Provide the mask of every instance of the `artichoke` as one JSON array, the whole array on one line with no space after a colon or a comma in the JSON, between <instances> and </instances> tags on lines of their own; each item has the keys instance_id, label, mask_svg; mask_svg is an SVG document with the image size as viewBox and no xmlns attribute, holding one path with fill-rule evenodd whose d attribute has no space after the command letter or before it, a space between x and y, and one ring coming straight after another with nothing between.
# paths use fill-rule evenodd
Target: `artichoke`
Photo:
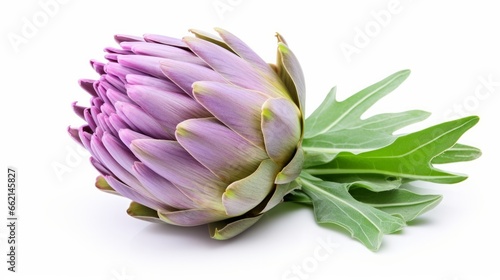
<instances>
[{"instance_id":1,"label":"artichoke","mask_svg":"<svg viewBox=\"0 0 500 280\"><path fill-rule=\"evenodd\" d=\"M301 145L304 127L303 113L305 93L304 79L300 65L282 37L278 33L277 64L268 64L237 37L225 30L217 29L218 36L195 30L189 30L195 35L180 39L148 34L142 37L115 35L119 48L105 48L107 63L91 61L91 65L100 76L98 80L81 79L80 84L91 96L89 108L73 103L74 110L86 123L78 128L68 128L69 134L91 153L90 161L101 175L97 177L96 186L102 190L115 193L132 200L128 213L132 216L150 221L160 221L179 226L194 226L208 224L211 236L216 239L227 239L235 236L251 226L266 212L283 201L283 197L297 187L295 180L302 170L304 155Z\"/></svg>"}]
</instances>

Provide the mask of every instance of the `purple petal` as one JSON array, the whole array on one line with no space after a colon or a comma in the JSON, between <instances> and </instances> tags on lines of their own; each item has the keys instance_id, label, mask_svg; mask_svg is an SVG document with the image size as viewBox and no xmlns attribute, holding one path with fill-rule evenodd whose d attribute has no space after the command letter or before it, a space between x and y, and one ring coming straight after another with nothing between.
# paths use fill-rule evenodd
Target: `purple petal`
<instances>
[{"instance_id":1,"label":"purple petal","mask_svg":"<svg viewBox=\"0 0 500 280\"><path fill-rule=\"evenodd\" d=\"M106 92L106 94L111 103L114 104L117 102L122 102L134 104L134 102L125 94L121 92L111 88Z\"/></svg>"},{"instance_id":2,"label":"purple petal","mask_svg":"<svg viewBox=\"0 0 500 280\"><path fill-rule=\"evenodd\" d=\"M193 96L192 91L192 84L197 81L210 81L223 82L225 81L223 77L209 68L201 66L195 64L187 63L180 61L168 60L166 59L161 62L161 68L165 76L166 76L191 97Z\"/></svg>"},{"instance_id":3,"label":"purple petal","mask_svg":"<svg viewBox=\"0 0 500 280\"><path fill-rule=\"evenodd\" d=\"M265 102L262 108L262 131L264 136L264 140L267 152L270 158L276 162L282 164L286 163L291 159L300 140L301 134L301 113L295 104L291 100L283 98L279 98L277 99L270 99Z\"/></svg>"},{"instance_id":4,"label":"purple petal","mask_svg":"<svg viewBox=\"0 0 500 280\"><path fill-rule=\"evenodd\" d=\"M113 136L108 133L104 133L101 141L106 149L109 153L120 166L130 173L132 173L134 163L138 160L128 148L119 140Z\"/></svg>"},{"instance_id":5,"label":"purple petal","mask_svg":"<svg viewBox=\"0 0 500 280\"><path fill-rule=\"evenodd\" d=\"M188 49L188 47L181 39L169 37L161 35L151 34L145 34L144 36L144 40L148 42L152 42L167 45L179 47L183 48Z\"/></svg>"},{"instance_id":6,"label":"purple petal","mask_svg":"<svg viewBox=\"0 0 500 280\"><path fill-rule=\"evenodd\" d=\"M279 81L279 78L274 70L256 53L245 43L237 37L231 33L225 30L220 28L215 29L227 45L239 56L251 64L255 68L260 71L262 75L269 77L274 80ZM285 88L283 84L280 89L282 90Z\"/></svg>"},{"instance_id":7,"label":"purple petal","mask_svg":"<svg viewBox=\"0 0 500 280\"><path fill-rule=\"evenodd\" d=\"M81 139L80 140L79 133L79 129L71 128L73 127L68 127L67 130L70 136L77 142L83 146L84 146Z\"/></svg>"},{"instance_id":8,"label":"purple petal","mask_svg":"<svg viewBox=\"0 0 500 280\"><path fill-rule=\"evenodd\" d=\"M107 47L103 50L106 52L116 54L132 54L132 52L131 51L120 48L108 47Z\"/></svg>"},{"instance_id":9,"label":"purple petal","mask_svg":"<svg viewBox=\"0 0 500 280\"><path fill-rule=\"evenodd\" d=\"M261 107L268 97L258 92L244 89L233 85L213 82L205 82L203 81L194 83L193 88L194 95L197 101L201 104L219 120L235 132L253 144L264 149L264 145L263 136L261 130Z\"/></svg>"},{"instance_id":10,"label":"purple petal","mask_svg":"<svg viewBox=\"0 0 500 280\"><path fill-rule=\"evenodd\" d=\"M94 117L95 116L99 113L97 108L96 107L92 107L90 108L86 108L88 109L84 110L84 116L85 120L93 131L95 131L97 126L96 118L95 120Z\"/></svg>"},{"instance_id":11,"label":"purple petal","mask_svg":"<svg viewBox=\"0 0 500 280\"><path fill-rule=\"evenodd\" d=\"M128 49L138 55L144 55L163 58L177 60L190 63L206 66L205 62L196 56L191 52L180 48L166 45L150 43L146 42L127 42L120 44L124 49Z\"/></svg>"},{"instance_id":12,"label":"purple petal","mask_svg":"<svg viewBox=\"0 0 500 280\"><path fill-rule=\"evenodd\" d=\"M160 79L148 76L142 75L127 75L126 80L128 84L133 85L141 85L158 88L166 91L179 93L183 93L185 92L181 89L175 84L172 81L164 79Z\"/></svg>"},{"instance_id":13,"label":"purple petal","mask_svg":"<svg viewBox=\"0 0 500 280\"><path fill-rule=\"evenodd\" d=\"M108 116L112 114L116 113L116 112L113 106L112 105L108 103L105 103L100 106L100 111L104 113Z\"/></svg>"},{"instance_id":14,"label":"purple petal","mask_svg":"<svg viewBox=\"0 0 500 280\"><path fill-rule=\"evenodd\" d=\"M97 96L99 97L91 97L91 105L94 106L98 107L102 106L105 102L103 101L101 97Z\"/></svg>"},{"instance_id":15,"label":"purple petal","mask_svg":"<svg viewBox=\"0 0 500 280\"><path fill-rule=\"evenodd\" d=\"M203 208L207 208L223 210L221 199L223 193L227 185L221 181L212 173L197 161L175 141L148 139L138 139L133 141L130 147L132 151L146 166L178 187L185 194Z\"/></svg>"},{"instance_id":16,"label":"purple petal","mask_svg":"<svg viewBox=\"0 0 500 280\"><path fill-rule=\"evenodd\" d=\"M101 127L97 127L93 135L94 136L98 137L100 140L102 137L104 132Z\"/></svg>"},{"instance_id":17,"label":"purple petal","mask_svg":"<svg viewBox=\"0 0 500 280\"><path fill-rule=\"evenodd\" d=\"M117 77L111 74L105 74L107 75L103 75L103 76L109 83L110 84L119 91L121 92L125 92L125 87L123 82ZM109 87L106 89L109 90Z\"/></svg>"},{"instance_id":18,"label":"purple petal","mask_svg":"<svg viewBox=\"0 0 500 280\"><path fill-rule=\"evenodd\" d=\"M226 212L229 216L240 216L251 210L261 203L274 189L274 181L276 176L279 171L279 166L270 159L262 161L256 171L247 177L244 178L229 185L223 195L222 199Z\"/></svg>"},{"instance_id":19,"label":"purple petal","mask_svg":"<svg viewBox=\"0 0 500 280\"><path fill-rule=\"evenodd\" d=\"M195 207L195 204L174 185L170 182L150 169L142 163L136 162L133 167L133 173L146 189L158 200L166 204L178 209L189 209Z\"/></svg>"},{"instance_id":20,"label":"purple petal","mask_svg":"<svg viewBox=\"0 0 500 280\"><path fill-rule=\"evenodd\" d=\"M96 82L95 80L87 79L80 79L79 82L80 87L81 87L86 91L93 96L97 97L97 92L95 91L94 84Z\"/></svg>"},{"instance_id":21,"label":"purple petal","mask_svg":"<svg viewBox=\"0 0 500 280\"><path fill-rule=\"evenodd\" d=\"M143 41L143 38L138 36L128 35L120 34L118 34L114 36L114 38L117 43L125 42L142 41Z\"/></svg>"},{"instance_id":22,"label":"purple petal","mask_svg":"<svg viewBox=\"0 0 500 280\"><path fill-rule=\"evenodd\" d=\"M164 127L157 121L138 107L129 103L117 102L115 105L118 115L121 116L123 115L137 130L139 132L154 138L165 139L174 139L174 131L169 131Z\"/></svg>"},{"instance_id":23,"label":"purple petal","mask_svg":"<svg viewBox=\"0 0 500 280\"><path fill-rule=\"evenodd\" d=\"M110 127L108 127L107 118L108 118L104 113L100 113L98 114L97 115L97 119L98 127L99 127L104 131L109 131L110 129Z\"/></svg>"},{"instance_id":24,"label":"purple petal","mask_svg":"<svg viewBox=\"0 0 500 280\"><path fill-rule=\"evenodd\" d=\"M141 72L149 75L155 77L162 79L164 76L160 68L160 62L164 60L163 58L154 57L142 55L119 55L118 58L118 62L122 65L126 67L134 69Z\"/></svg>"},{"instance_id":25,"label":"purple petal","mask_svg":"<svg viewBox=\"0 0 500 280\"><path fill-rule=\"evenodd\" d=\"M110 123L118 131L122 128L128 128L132 129L136 131L139 130L132 121L129 120L127 116L120 111L117 111L117 114L111 116L117 116L113 118Z\"/></svg>"},{"instance_id":26,"label":"purple petal","mask_svg":"<svg viewBox=\"0 0 500 280\"><path fill-rule=\"evenodd\" d=\"M132 174L141 182L140 186L134 186L135 190L146 197L152 198L165 204L178 208L185 208L191 206L192 204L176 187L166 180L146 167L141 163L136 162L137 159L128 148L125 147L121 141L108 134L104 134L102 141L107 150L116 161L119 164L126 170ZM189 204L183 204L180 202L190 202ZM178 203L174 202L178 197ZM171 194L170 198L167 197ZM174 195L177 197L172 197Z\"/></svg>"},{"instance_id":27,"label":"purple petal","mask_svg":"<svg viewBox=\"0 0 500 280\"><path fill-rule=\"evenodd\" d=\"M196 37L204 40L219 46L226 49L231 52L233 52L233 50L223 41L218 37L216 35L200 30L192 29L188 30L196 36Z\"/></svg>"},{"instance_id":28,"label":"purple petal","mask_svg":"<svg viewBox=\"0 0 500 280\"><path fill-rule=\"evenodd\" d=\"M179 93L168 92L160 89L146 86L129 86L127 88L127 92L131 99L137 103L144 111L161 122L162 126L166 127L166 130L175 131L177 125L184 120L192 118L202 118L212 116L205 108L184 93L179 94Z\"/></svg>"},{"instance_id":29,"label":"purple petal","mask_svg":"<svg viewBox=\"0 0 500 280\"><path fill-rule=\"evenodd\" d=\"M121 117L116 114L111 114L108 119L110 124L114 129L115 131L120 132L121 130L130 128L130 127Z\"/></svg>"},{"instance_id":30,"label":"purple petal","mask_svg":"<svg viewBox=\"0 0 500 280\"><path fill-rule=\"evenodd\" d=\"M113 88L113 87L109 82L105 80L105 77L101 76L100 80L97 82L96 83L97 91L98 95L102 100L105 103L110 103L109 99L107 97L106 93L108 89Z\"/></svg>"},{"instance_id":31,"label":"purple petal","mask_svg":"<svg viewBox=\"0 0 500 280\"><path fill-rule=\"evenodd\" d=\"M119 137L121 140L125 145L126 146L130 148L131 144L132 141L138 139L153 139L145 135L134 131L129 129L121 129L119 132Z\"/></svg>"},{"instance_id":32,"label":"purple petal","mask_svg":"<svg viewBox=\"0 0 500 280\"><path fill-rule=\"evenodd\" d=\"M281 81L277 80L272 77L268 77L264 75L247 62L233 53L227 50L202 39L190 37L184 39L193 52L203 59L206 63L230 82L236 85L249 89L259 91L274 97L279 97L287 94L286 90L281 87Z\"/></svg>"},{"instance_id":33,"label":"purple petal","mask_svg":"<svg viewBox=\"0 0 500 280\"><path fill-rule=\"evenodd\" d=\"M91 67L100 75L104 75L105 74L104 67L105 64L101 62L94 60L90 60Z\"/></svg>"},{"instance_id":34,"label":"purple petal","mask_svg":"<svg viewBox=\"0 0 500 280\"><path fill-rule=\"evenodd\" d=\"M106 73L111 74L117 77L121 80L122 84L126 82L126 76L130 74L135 74L140 76L141 72L134 70L119 64L120 63L112 63L110 62L104 66L104 71L106 71Z\"/></svg>"},{"instance_id":35,"label":"purple petal","mask_svg":"<svg viewBox=\"0 0 500 280\"><path fill-rule=\"evenodd\" d=\"M131 187L139 190L142 188L139 181L131 174L119 164L107 150L104 146L101 140L94 134L91 139L91 147L98 160L115 176L127 185Z\"/></svg>"},{"instance_id":36,"label":"purple petal","mask_svg":"<svg viewBox=\"0 0 500 280\"><path fill-rule=\"evenodd\" d=\"M118 60L118 54L110 53L108 53L104 55L104 58L108 60L109 62L116 63Z\"/></svg>"},{"instance_id":37,"label":"purple petal","mask_svg":"<svg viewBox=\"0 0 500 280\"><path fill-rule=\"evenodd\" d=\"M84 110L88 108L81 106L77 105L77 102L73 102L72 104L73 110L80 118L85 119L84 114Z\"/></svg>"},{"instance_id":38,"label":"purple petal","mask_svg":"<svg viewBox=\"0 0 500 280\"><path fill-rule=\"evenodd\" d=\"M111 176L105 176L105 179L114 190L123 196L128 198L139 203L152 209L158 210L162 210L168 207L167 206L159 202L145 196L133 189L119 181Z\"/></svg>"},{"instance_id":39,"label":"purple petal","mask_svg":"<svg viewBox=\"0 0 500 280\"><path fill-rule=\"evenodd\" d=\"M91 147L91 143L92 131L88 131L89 127L87 126L83 126L78 129L78 136L81 141L81 142L86 149L87 150L90 152L93 157L96 157Z\"/></svg>"},{"instance_id":40,"label":"purple petal","mask_svg":"<svg viewBox=\"0 0 500 280\"><path fill-rule=\"evenodd\" d=\"M107 176L112 174L107 168L94 157L91 157L90 160L91 163L98 172L104 176Z\"/></svg>"},{"instance_id":41,"label":"purple petal","mask_svg":"<svg viewBox=\"0 0 500 280\"><path fill-rule=\"evenodd\" d=\"M208 118L204 119L193 119L184 121L177 126L176 137L179 143L197 160L215 174L223 181L229 183L247 176L254 172L259 165L261 161L268 157L265 151L253 145L231 130L219 122L214 118Z\"/></svg>"}]
</instances>

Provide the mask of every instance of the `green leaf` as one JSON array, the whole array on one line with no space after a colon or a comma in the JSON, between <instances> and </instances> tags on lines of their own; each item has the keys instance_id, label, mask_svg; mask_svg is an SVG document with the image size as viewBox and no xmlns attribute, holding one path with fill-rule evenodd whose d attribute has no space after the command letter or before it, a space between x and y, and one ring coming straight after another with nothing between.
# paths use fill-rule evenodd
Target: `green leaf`
<instances>
[{"instance_id":1,"label":"green leaf","mask_svg":"<svg viewBox=\"0 0 500 280\"><path fill-rule=\"evenodd\" d=\"M332 181L340 183L345 183L349 184L349 189L358 188L362 188L367 189L373 192L381 192L396 189L400 187L403 182L402 178L391 176L376 174L332 174L333 175L317 176L326 181Z\"/></svg>"},{"instance_id":2,"label":"green leaf","mask_svg":"<svg viewBox=\"0 0 500 280\"><path fill-rule=\"evenodd\" d=\"M481 155L481 150L477 148L457 143L451 148L447 150L433 159L432 162L434 164L441 164L466 161L471 161L480 157Z\"/></svg>"},{"instance_id":3,"label":"green leaf","mask_svg":"<svg viewBox=\"0 0 500 280\"><path fill-rule=\"evenodd\" d=\"M342 151L357 154L386 146L392 143L398 136L394 135L394 131L425 119L431 114L420 110L412 110L404 112L379 114L365 119L360 118L374 103L394 89L409 75L409 71L401 71L363 90L341 102L335 101L335 88L331 91L320 106L306 121L306 130L303 144L306 155L305 167L327 163Z\"/></svg>"},{"instance_id":4,"label":"green leaf","mask_svg":"<svg viewBox=\"0 0 500 280\"><path fill-rule=\"evenodd\" d=\"M312 177L313 178L337 183L346 184L346 186L350 191L354 189L361 188L366 189L373 192L382 192L399 188L403 183L401 178L394 177L375 174L356 174L338 175L332 174L334 175L318 176L318 178ZM311 202L310 198L306 195L300 190L294 190L284 199L287 201L310 204Z\"/></svg>"},{"instance_id":5,"label":"green leaf","mask_svg":"<svg viewBox=\"0 0 500 280\"><path fill-rule=\"evenodd\" d=\"M381 192L373 192L366 189L358 188L350 190L351 195L357 200L368 205L372 206L389 214L400 216L407 222L412 220L435 207L442 199L442 195L423 195L412 192L406 189L397 189Z\"/></svg>"},{"instance_id":6,"label":"green leaf","mask_svg":"<svg viewBox=\"0 0 500 280\"><path fill-rule=\"evenodd\" d=\"M332 130L337 130L350 127L354 123L358 123L363 113L380 99L399 86L410 74L410 70L404 70L396 73L375 84L368 87L340 102L336 101L335 97L336 89L333 88L323 102L306 120L306 127L305 138L311 138L318 135L326 133Z\"/></svg>"},{"instance_id":7,"label":"green leaf","mask_svg":"<svg viewBox=\"0 0 500 280\"><path fill-rule=\"evenodd\" d=\"M327 132L308 139L304 139L303 143L304 149L307 155L306 159L305 166L311 166L326 163L332 160L339 152L349 152L356 154L380 148L388 145L395 141L400 135L393 135L395 131L406 126L426 119L430 114L424 111L414 110L398 113L389 113L376 115L365 120L361 120L348 128L340 129L333 129Z\"/></svg>"},{"instance_id":8,"label":"green leaf","mask_svg":"<svg viewBox=\"0 0 500 280\"><path fill-rule=\"evenodd\" d=\"M431 163L432 159L454 146L459 137L477 123L479 119L476 115L443 123L416 132L401 136L388 146L375 150L363 153L357 154L346 152L339 153L331 162L322 165L306 168L305 171L312 175L331 174L380 174L412 180L420 180L439 183L456 183L466 179L466 175L455 174L443 171L433 167Z\"/></svg>"},{"instance_id":9,"label":"green leaf","mask_svg":"<svg viewBox=\"0 0 500 280\"><path fill-rule=\"evenodd\" d=\"M352 236L362 242L368 248L375 251L379 249L383 235L395 232L400 230L405 226L405 222L400 217L391 215L354 199L348 191L348 184L329 182L313 179L305 174L299 178L299 182L302 186L302 191L310 197L313 205L315 218L318 223L329 223L338 225L344 228L350 232Z\"/></svg>"}]
</instances>

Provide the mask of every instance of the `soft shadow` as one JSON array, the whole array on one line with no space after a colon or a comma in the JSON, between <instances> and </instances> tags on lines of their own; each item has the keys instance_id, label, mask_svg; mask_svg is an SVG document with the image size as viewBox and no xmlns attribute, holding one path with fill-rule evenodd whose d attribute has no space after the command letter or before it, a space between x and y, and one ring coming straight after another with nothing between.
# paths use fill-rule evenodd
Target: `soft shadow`
<instances>
[{"instance_id":1,"label":"soft shadow","mask_svg":"<svg viewBox=\"0 0 500 280\"><path fill-rule=\"evenodd\" d=\"M250 243L263 238L262 234L266 231L265 229L271 227L271 224L278 220L282 219L285 215L289 215L302 209L307 208L302 205L294 203L282 203L277 206L268 212L254 225L236 237L223 241L215 240L209 237L208 225L192 227L183 227L166 224L156 223L152 223L146 226L133 237L131 241L132 250L148 252L156 251L160 252L164 250L172 251L181 250L193 250L189 248L195 248L198 250L219 250L228 246L234 243Z\"/></svg>"},{"instance_id":2,"label":"soft shadow","mask_svg":"<svg viewBox=\"0 0 500 280\"><path fill-rule=\"evenodd\" d=\"M131 245L135 250L148 252L155 251L161 252L165 250L172 251L183 249L187 246L186 245L209 249L217 246L221 246L221 242L214 240L209 237L207 226L183 227L166 224L151 223L145 227L132 238Z\"/></svg>"}]
</instances>

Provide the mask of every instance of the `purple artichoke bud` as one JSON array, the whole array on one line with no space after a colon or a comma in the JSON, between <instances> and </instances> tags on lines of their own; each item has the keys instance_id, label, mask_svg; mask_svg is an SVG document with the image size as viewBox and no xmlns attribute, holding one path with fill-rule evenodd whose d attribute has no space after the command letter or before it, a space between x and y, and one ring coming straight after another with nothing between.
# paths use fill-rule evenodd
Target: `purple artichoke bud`
<instances>
[{"instance_id":1,"label":"purple artichoke bud","mask_svg":"<svg viewBox=\"0 0 500 280\"><path fill-rule=\"evenodd\" d=\"M278 57L276 65L267 64L241 40L225 30L216 29L221 38L191 29L196 37L186 37L181 40L157 35L146 35L142 38L118 35L114 37L121 48L105 48L107 63L92 61L91 65L101 77L97 80L82 79L79 84L92 95L89 109L74 104L74 111L85 120L86 124L77 129L69 128L69 133L91 153L91 162L100 173L95 184L99 189L119 194L132 200L128 213L135 217L147 220L161 221L180 226L193 226L209 224L211 237L218 239L231 238L251 226L266 212L281 202L284 196L297 186L294 181L301 171L304 156L301 146L303 132L304 80L299 63L282 38L278 35Z\"/></svg>"}]
</instances>

